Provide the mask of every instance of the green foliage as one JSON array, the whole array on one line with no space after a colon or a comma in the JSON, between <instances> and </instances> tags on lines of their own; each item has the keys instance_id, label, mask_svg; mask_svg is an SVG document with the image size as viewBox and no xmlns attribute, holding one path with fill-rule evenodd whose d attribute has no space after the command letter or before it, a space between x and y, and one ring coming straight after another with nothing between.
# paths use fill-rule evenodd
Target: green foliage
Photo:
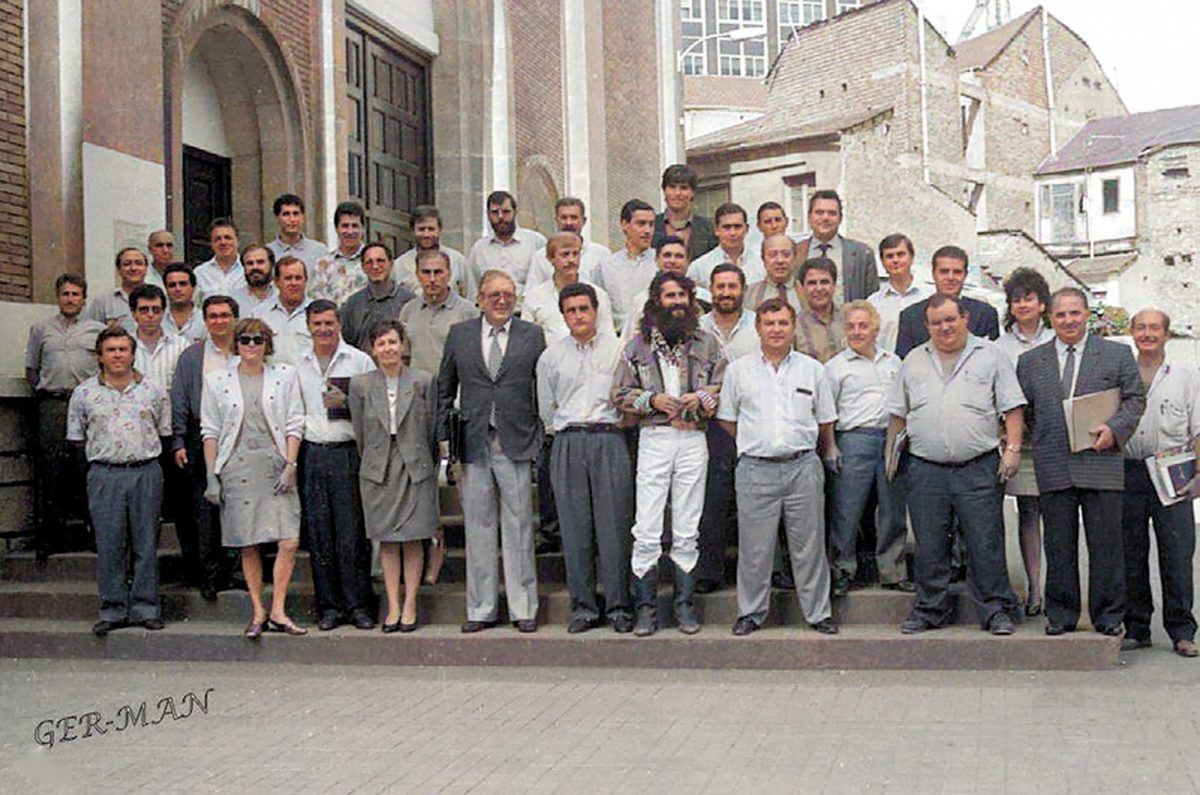
<instances>
[{"instance_id":1,"label":"green foliage","mask_svg":"<svg viewBox=\"0 0 1200 795\"><path fill-rule=\"evenodd\" d=\"M1091 313L1089 321L1089 332L1102 336L1127 336L1130 332L1130 315L1123 307L1111 306L1101 303L1097 303L1091 306Z\"/></svg>"}]
</instances>

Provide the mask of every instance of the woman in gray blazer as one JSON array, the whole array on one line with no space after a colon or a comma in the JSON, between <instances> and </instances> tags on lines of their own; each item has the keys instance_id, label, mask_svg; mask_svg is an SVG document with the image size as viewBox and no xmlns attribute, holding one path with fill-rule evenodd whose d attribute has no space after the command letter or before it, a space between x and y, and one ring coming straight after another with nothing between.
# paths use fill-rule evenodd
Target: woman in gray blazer
<instances>
[{"instance_id":1,"label":"woman in gray blazer","mask_svg":"<svg viewBox=\"0 0 1200 795\"><path fill-rule=\"evenodd\" d=\"M349 389L349 408L360 455L359 484L367 535L379 543L387 601L387 614L382 624L383 633L410 632L417 628L417 593L423 569L423 540L434 538L438 528L437 466L438 454L436 435L437 393L429 373L404 367L403 360L409 340L402 323L393 319L378 322L370 331L371 353L379 369L352 377ZM403 551L404 587L403 607L400 601L401 550Z\"/></svg>"}]
</instances>

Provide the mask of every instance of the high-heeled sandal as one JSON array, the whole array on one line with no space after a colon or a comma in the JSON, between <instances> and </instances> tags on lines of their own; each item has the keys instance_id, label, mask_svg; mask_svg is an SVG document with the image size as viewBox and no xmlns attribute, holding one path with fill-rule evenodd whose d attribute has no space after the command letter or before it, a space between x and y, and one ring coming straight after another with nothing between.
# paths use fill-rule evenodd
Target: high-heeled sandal
<instances>
[{"instance_id":1,"label":"high-heeled sandal","mask_svg":"<svg viewBox=\"0 0 1200 795\"><path fill-rule=\"evenodd\" d=\"M292 636L302 636L308 633L308 629L297 625L289 619L287 622L277 622L268 617L266 621L266 631L274 633L285 633Z\"/></svg>"}]
</instances>

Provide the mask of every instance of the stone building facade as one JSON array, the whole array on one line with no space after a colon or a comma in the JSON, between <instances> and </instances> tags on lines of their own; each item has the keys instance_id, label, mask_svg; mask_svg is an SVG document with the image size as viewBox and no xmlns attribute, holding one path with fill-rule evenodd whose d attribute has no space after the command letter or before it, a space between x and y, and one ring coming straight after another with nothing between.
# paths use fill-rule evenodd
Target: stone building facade
<instances>
[{"instance_id":1,"label":"stone building facade","mask_svg":"<svg viewBox=\"0 0 1200 795\"><path fill-rule=\"evenodd\" d=\"M355 198L367 207L369 238L385 240L398 252L410 246L409 213L416 204L436 202L443 211L445 242L464 250L486 229L483 198L489 190L508 189L518 195L521 225L550 233L556 198L574 194L588 202L591 239L607 244L619 235L614 208L633 195L654 201L662 167L680 158L678 74L660 52L676 50L679 6L671 0L619 4L572 0L310 0L0 0L0 331L13 342L0 349L0 503L0 535L26 525L29 483L22 430L27 390L21 377L23 345L30 322L53 312L53 281L62 271L84 272L94 293L114 285L113 253L126 244L144 245L150 230L171 227L188 260L206 258L204 229L211 217L232 215L243 243L275 237L272 201L282 191L306 198L308 236L333 241L331 212L338 201Z\"/></svg>"}]
</instances>

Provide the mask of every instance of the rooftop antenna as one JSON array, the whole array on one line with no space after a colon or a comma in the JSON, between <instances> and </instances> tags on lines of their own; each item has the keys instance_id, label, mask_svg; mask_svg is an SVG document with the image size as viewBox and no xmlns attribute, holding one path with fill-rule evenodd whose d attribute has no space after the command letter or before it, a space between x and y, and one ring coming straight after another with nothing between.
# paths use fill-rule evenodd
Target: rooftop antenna
<instances>
[{"instance_id":1,"label":"rooftop antenna","mask_svg":"<svg viewBox=\"0 0 1200 795\"><path fill-rule=\"evenodd\" d=\"M973 37L979 23L982 19L986 25L986 30L992 30L1005 24L1011 19L1011 10L1009 0L974 0L974 6L958 38L958 43Z\"/></svg>"}]
</instances>

